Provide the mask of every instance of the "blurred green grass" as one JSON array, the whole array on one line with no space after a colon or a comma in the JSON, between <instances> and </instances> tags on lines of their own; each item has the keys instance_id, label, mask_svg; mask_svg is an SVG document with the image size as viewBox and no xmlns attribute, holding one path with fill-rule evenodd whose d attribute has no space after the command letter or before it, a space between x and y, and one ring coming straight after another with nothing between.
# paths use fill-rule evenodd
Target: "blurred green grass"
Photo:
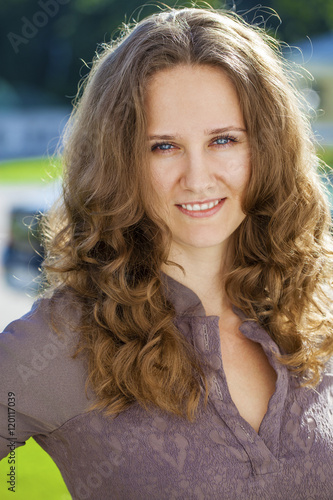
<instances>
[{"instance_id":1,"label":"blurred green grass","mask_svg":"<svg viewBox=\"0 0 333 500\"><path fill-rule=\"evenodd\" d=\"M40 158L19 159L0 162L0 183L4 184L11 183L40 183L50 182L59 177L61 173L60 161L57 157L52 158L38 157Z\"/></svg>"},{"instance_id":2,"label":"blurred green grass","mask_svg":"<svg viewBox=\"0 0 333 500\"><path fill-rule=\"evenodd\" d=\"M71 496L56 465L46 452L31 438L25 443L25 445L16 449L15 460L16 460L15 467L16 478L15 493L6 489L10 486L7 482L7 475L10 471L10 465L7 458L3 459L0 463L0 500L7 500L11 499L20 500L71 500Z\"/></svg>"}]
</instances>

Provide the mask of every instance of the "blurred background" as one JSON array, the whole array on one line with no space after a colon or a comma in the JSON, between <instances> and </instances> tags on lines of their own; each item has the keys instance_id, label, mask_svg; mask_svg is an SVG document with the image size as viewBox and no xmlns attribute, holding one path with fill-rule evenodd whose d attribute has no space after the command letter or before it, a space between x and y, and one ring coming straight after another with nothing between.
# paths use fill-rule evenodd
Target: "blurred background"
<instances>
[{"instance_id":1,"label":"blurred background","mask_svg":"<svg viewBox=\"0 0 333 500\"><path fill-rule=\"evenodd\" d=\"M13 319L23 315L30 307L36 294L36 279L43 254L38 237L40 229L33 215L47 209L59 194L59 170L56 158L49 159L54 154L70 112L80 79L87 75L91 62L100 43L107 42L119 34L122 24L139 20L160 9L158 2L149 2L142 8L142 2L135 0L13 0L0 3L0 47L1 61L0 84L0 296L1 300L0 331ZM318 141L318 154L333 167L333 0L266 0L263 7L250 0L220 1L210 0L210 5L216 8L234 9L252 24L265 25L271 35L291 46L284 52L289 59L301 64L313 75L313 79L300 79L300 85L312 111L314 131ZM15 498L48 498L70 498L56 471L44 456L33 447L26 476L22 468L23 489ZM36 486L38 480L31 480L32 453L37 453L38 468L46 463L47 478L55 478L54 496L50 496L50 482L46 486L47 495ZM178 6L192 6L187 2L178 2ZM174 6L175 2L164 1L165 5Z\"/></svg>"}]
</instances>

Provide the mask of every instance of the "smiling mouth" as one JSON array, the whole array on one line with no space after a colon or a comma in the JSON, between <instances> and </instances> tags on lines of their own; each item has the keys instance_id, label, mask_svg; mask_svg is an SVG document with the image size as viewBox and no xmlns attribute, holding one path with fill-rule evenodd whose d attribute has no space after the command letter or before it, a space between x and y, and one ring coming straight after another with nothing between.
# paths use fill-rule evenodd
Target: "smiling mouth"
<instances>
[{"instance_id":1,"label":"smiling mouth","mask_svg":"<svg viewBox=\"0 0 333 500\"><path fill-rule=\"evenodd\" d=\"M209 210L217 206L224 198L223 198L212 201L200 203L184 204L182 204L176 205L188 211L200 212L204 211Z\"/></svg>"}]
</instances>

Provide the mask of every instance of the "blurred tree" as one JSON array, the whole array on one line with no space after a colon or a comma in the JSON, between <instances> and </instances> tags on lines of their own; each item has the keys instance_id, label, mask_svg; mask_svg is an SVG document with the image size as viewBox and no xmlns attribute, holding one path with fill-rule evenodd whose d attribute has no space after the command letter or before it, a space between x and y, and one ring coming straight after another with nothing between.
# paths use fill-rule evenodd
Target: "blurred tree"
<instances>
[{"instance_id":1,"label":"blurred tree","mask_svg":"<svg viewBox=\"0 0 333 500\"><path fill-rule=\"evenodd\" d=\"M234 9L245 18L248 22L260 24L263 20L261 16L266 20L268 19L268 26L271 26L274 33L279 39L288 43L292 43L300 40L307 36L312 37L318 34L333 30L333 0L266 0L261 4L251 0L234 0ZM273 15L274 10L278 17Z\"/></svg>"},{"instance_id":2,"label":"blurred tree","mask_svg":"<svg viewBox=\"0 0 333 500\"><path fill-rule=\"evenodd\" d=\"M150 2L142 7L143 0L126 0L125 4L120 0L13 0L0 3L0 51L2 58L1 78L20 96L21 104L70 103L72 97L76 94L78 80L89 71L82 61L90 63L99 43L107 42L118 33L122 23L141 19L159 9L158 2ZM248 22L261 24L266 20L266 26L281 39L292 42L306 36L310 36L333 29L333 0L266 0L264 8L251 0L210 0L210 4L216 8L232 8L244 16ZM190 6L191 2L173 1L165 0L164 5ZM281 26L277 16L271 16L271 9L276 10L282 19Z\"/></svg>"},{"instance_id":3,"label":"blurred tree","mask_svg":"<svg viewBox=\"0 0 333 500\"><path fill-rule=\"evenodd\" d=\"M277 11L282 21L281 27L278 32L278 36L289 43L300 40L306 36L312 37L318 34L333 30L333 0L270 0L267 4Z\"/></svg>"},{"instance_id":4,"label":"blurred tree","mask_svg":"<svg viewBox=\"0 0 333 500\"><path fill-rule=\"evenodd\" d=\"M143 2L139 0L127 0L126 5L120 0L11 0L11 2L0 2L0 51L2 55L2 64L1 78L10 83L21 96L21 104L31 105L42 104L46 102L60 102L69 104L70 100L76 93L78 79L88 71L83 62L89 63L92 59L99 43L106 42L115 35L123 22L132 22L150 14L158 9L157 2L142 7ZM215 7L219 7L219 1L214 0L210 3ZM170 6L175 3L166 1Z\"/></svg>"}]
</instances>

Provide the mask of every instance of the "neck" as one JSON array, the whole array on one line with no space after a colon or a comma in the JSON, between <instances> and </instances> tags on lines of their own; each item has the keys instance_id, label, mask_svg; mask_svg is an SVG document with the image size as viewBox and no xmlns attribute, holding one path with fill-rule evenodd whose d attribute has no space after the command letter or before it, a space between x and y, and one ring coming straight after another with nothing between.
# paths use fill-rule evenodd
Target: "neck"
<instances>
[{"instance_id":1,"label":"neck","mask_svg":"<svg viewBox=\"0 0 333 500\"><path fill-rule=\"evenodd\" d=\"M184 250L173 245L169 255L169 260L182 266L185 272L173 265L165 265L161 268L165 273L189 288L198 295L205 309L207 315L215 315L220 316L225 309L230 309L231 306L225 294L223 283L223 278L226 267L226 259L222 258L221 251L217 248L213 247L209 248L192 248Z\"/></svg>"}]
</instances>

